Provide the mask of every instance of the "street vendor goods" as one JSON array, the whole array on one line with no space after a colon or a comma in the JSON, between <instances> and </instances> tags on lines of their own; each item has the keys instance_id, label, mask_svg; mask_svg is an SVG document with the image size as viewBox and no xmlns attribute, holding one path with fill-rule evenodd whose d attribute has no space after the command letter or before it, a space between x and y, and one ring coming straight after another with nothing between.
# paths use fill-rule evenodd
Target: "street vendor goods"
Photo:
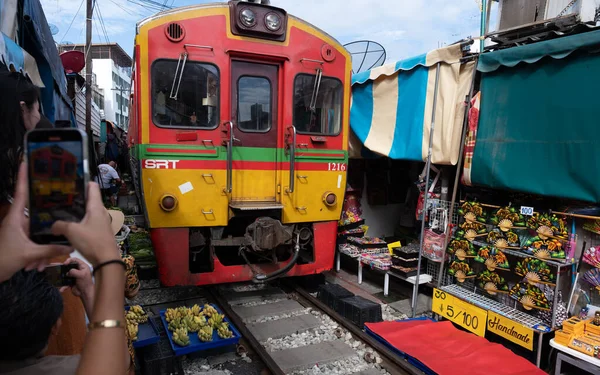
<instances>
[{"instance_id":1,"label":"street vendor goods","mask_svg":"<svg viewBox=\"0 0 600 375\"><path fill-rule=\"evenodd\" d=\"M539 237L544 240L550 238L556 237L556 239L561 239L566 240L568 237L568 233L566 225L566 221L564 218L560 218L554 214L542 213L534 212L527 222L527 227L537 232Z\"/></svg>"},{"instance_id":2,"label":"street vendor goods","mask_svg":"<svg viewBox=\"0 0 600 375\"><path fill-rule=\"evenodd\" d=\"M531 254L540 259L565 259L566 255L563 245L562 240L552 239L543 239L539 236L535 236L526 241L525 241L523 250L527 253Z\"/></svg>"},{"instance_id":3,"label":"street vendor goods","mask_svg":"<svg viewBox=\"0 0 600 375\"><path fill-rule=\"evenodd\" d=\"M497 269L501 269L506 270L510 269L510 265L507 259L505 254L500 250L493 247L489 247L485 246L480 248L477 253L477 256L473 259L477 262L485 264L488 270L493 271Z\"/></svg>"},{"instance_id":4,"label":"street vendor goods","mask_svg":"<svg viewBox=\"0 0 600 375\"><path fill-rule=\"evenodd\" d=\"M598 250L594 247L590 247L585 250L583 260L584 262L597 268L600 268L600 250Z\"/></svg>"},{"instance_id":5,"label":"street vendor goods","mask_svg":"<svg viewBox=\"0 0 600 375\"><path fill-rule=\"evenodd\" d=\"M555 276L553 272L546 262L542 260L533 258L526 258L519 262L518 262L515 268L515 273L520 276L524 277L528 282L533 284L538 283L553 284L555 281Z\"/></svg>"},{"instance_id":6,"label":"street vendor goods","mask_svg":"<svg viewBox=\"0 0 600 375\"><path fill-rule=\"evenodd\" d=\"M526 222L524 216L519 213L516 208L511 206L506 206L508 207L503 207L494 212L489 221L490 223L499 227L503 231L507 231L511 229L526 228Z\"/></svg>"},{"instance_id":7,"label":"street vendor goods","mask_svg":"<svg viewBox=\"0 0 600 375\"><path fill-rule=\"evenodd\" d=\"M450 266L448 271L450 275L456 277L457 281L462 283L468 278L473 278L476 276L474 271L473 271L468 263L464 262L457 261L453 261Z\"/></svg>"},{"instance_id":8,"label":"street vendor goods","mask_svg":"<svg viewBox=\"0 0 600 375\"><path fill-rule=\"evenodd\" d=\"M460 260L463 260L468 257L473 257L477 255L474 245L469 241L465 239L454 239L447 245L447 253L454 255Z\"/></svg>"},{"instance_id":9,"label":"street vendor goods","mask_svg":"<svg viewBox=\"0 0 600 375\"><path fill-rule=\"evenodd\" d=\"M188 334L188 332L186 328L177 328L173 333L173 334L172 338L175 343L180 346L186 346L190 344L190 340Z\"/></svg>"},{"instance_id":10,"label":"street vendor goods","mask_svg":"<svg viewBox=\"0 0 600 375\"><path fill-rule=\"evenodd\" d=\"M510 297L518 301L522 304L524 309L529 310L534 308L544 310L549 310L550 308L549 302L547 298L543 292L536 286L532 285L528 283L517 283L510 291Z\"/></svg>"},{"instance_id":11,"label":"street vendor goods","mask_svg":"<svg viewBox=\"0 0 600 375\"><path fill-rule=\"evenodd\" d=\"M489 295L495 295L499 292L509 293L509 288L504 278L494 272L488 270L484 270L481 274L478 275L479 287L485 290Z\"/></svg>"},{"instance_id":12,"label":"street vendor goods","mask_svg":"<svg viewBox=\"0 0 600 375\"><path fill-rule=\"evenodd\" d=\"M458 210L458 214L463 217L468 221L476 221L485 225L486 221L487 213L483 208L479 202L469 201L471 202L464 202Z\"/></svg>"}]
</instances>

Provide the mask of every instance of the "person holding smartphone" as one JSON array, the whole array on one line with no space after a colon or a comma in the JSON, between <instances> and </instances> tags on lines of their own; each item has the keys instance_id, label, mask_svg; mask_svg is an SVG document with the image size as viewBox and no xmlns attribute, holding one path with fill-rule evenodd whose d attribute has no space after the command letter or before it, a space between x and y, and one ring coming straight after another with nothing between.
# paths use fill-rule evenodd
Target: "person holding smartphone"
<instances>
[{"instance_id":1,"label":"person holding smartphone","mask_svg":"<svg viewBox=\"0 0 600 375\"><path fill-rule=\"evenodd\" d=\"M26 166L22 164L18 177L17 187L13 204L0 226L0 281L0 308L0 325L3 329L3 338L0 342L0 373L13 375L46 374L124 374L129 366L124 330L125 322L122 302L125 280L124 267L110 228L110 222L103 206L98 184L89 183L85 218L80 223L59 221L52 226L52 233L56 236L64 236L91 263L95 270L94 300L90 318L89 330L81 357L43 356L49 335L59 327L62 304L59 292L38 273L18 270L42 267L52 256L70 251L69 247L58 245L38 245L28 238L28 223L24 213L28 190Z\"/></svg>"}]
</instances>

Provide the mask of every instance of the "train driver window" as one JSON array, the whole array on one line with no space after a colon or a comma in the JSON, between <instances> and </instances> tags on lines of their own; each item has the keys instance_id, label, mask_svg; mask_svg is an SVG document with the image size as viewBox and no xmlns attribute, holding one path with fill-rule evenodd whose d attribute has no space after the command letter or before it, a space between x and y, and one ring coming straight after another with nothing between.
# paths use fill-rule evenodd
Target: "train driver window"
<instances>
[{"instance_id":1,"label":"train driver window","mask_svg":"<svg viewBox=\"0 0 600 375\"><path fill-rule=\"evenodd\" d=\"M251 132L267 132L271 127L271 104L272 100L271 85L270 81L264 77L243 76L239 78L237 90L238 94L237 115L237 120L239 128L244 131Z\"/></svg>"},{"instance_id":2,"label":"train driver window","mask_svg":"<svg viewBox=\"0 0 600 375\"><path fill-rule=\"evenodd\" d=\"M293 115L294 125L298 133L302 133L328 135L336 135L340 133L343 99L343 91L342 84L339 80L332 78L322 77L318 91L314 109L310 106L315 90L315 75L301 74L295 77L294 88L294 108Z\"/></svg>"},{"instance_id":3,"label":"train driver window","mask_svg":"<svg viewBox=\"0 0 600 375\"><path fill-rule=\"evenodd\" d=\"M165 127L183 127L213 129L217 127L219 122L219 73L216 67L212 65L187 61L181 75L181 65L178 72L178 60L159 60L152 65L153 122L158 126ZM178 95L174 98L170 97L172 92ZM178 84L180 89L176 93Z\"/></svg>"}]
</instances>

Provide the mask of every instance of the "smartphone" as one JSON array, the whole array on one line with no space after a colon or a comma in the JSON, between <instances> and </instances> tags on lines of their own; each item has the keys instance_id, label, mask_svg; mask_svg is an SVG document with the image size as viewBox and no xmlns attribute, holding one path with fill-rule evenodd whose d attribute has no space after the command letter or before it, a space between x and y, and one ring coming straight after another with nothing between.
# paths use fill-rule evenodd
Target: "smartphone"
<instances>
[{"instance_id":1,"label":"smartphone","mask_svg":"<svg viewBox=\"0 0 600 375\"><path fill-rule=\"evenodd\" d=\"M78 269L78 263L72 263L67 265L61 264L51 265L45 268L43 272L44 276L52 285L56 287L69 286L73 286L76 282L75 278L67 276L68 272L72 269Z\"/></svg>"},{"instance_id":2,"label":"smartphone","mask_svg":"<svg viewBox=\"0 0 600 375\"><path fill-rule=\"evenodd\" d=\"M30 236L34 242L41 244L69 244L65 237L52 235L51 228L54 223L59 220L74 222L82 221L85 213L87 184L89 180L88 152L86 133L78 129L41 129L28 132L25 138L25 151L28 165Z\"/></svg>"}]
</instances>

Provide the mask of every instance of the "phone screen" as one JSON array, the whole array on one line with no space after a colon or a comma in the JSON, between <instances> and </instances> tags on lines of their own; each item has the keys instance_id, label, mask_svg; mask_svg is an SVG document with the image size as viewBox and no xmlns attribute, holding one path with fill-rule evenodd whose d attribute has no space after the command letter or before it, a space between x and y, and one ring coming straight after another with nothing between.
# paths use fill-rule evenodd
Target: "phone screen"
<instances>
[{"instance_id":1,"label":"phone screen","mask_svg":"<svg viewBox=\"0 0 600 375\"><path fill-rule=\"evenodd\" d=\"M33 240L38 243L67 243L66 238L52 235L51 228L55 221L59 220L75 222L81 221L85 214L85 202L86 176L83 163L87 161L85 156L84 141L85 135L75 129L49 129L32 131L28 134L26 146L28 155L30 232Z\"/></svg>"},{"instance_id":2,"label":"phone screen","mask_svg":"<svg viewBox=\"0 0 600 375\"><path fill-rule=\"evenodd\" d=\"M67 276L68 272L72 269L78 269L77 264L71 264L67 265L57 264L46 267L42 273L48 282L57 287L67 286L71 286L75 284L75 278Z\"/></svg>"}]
</instances>

